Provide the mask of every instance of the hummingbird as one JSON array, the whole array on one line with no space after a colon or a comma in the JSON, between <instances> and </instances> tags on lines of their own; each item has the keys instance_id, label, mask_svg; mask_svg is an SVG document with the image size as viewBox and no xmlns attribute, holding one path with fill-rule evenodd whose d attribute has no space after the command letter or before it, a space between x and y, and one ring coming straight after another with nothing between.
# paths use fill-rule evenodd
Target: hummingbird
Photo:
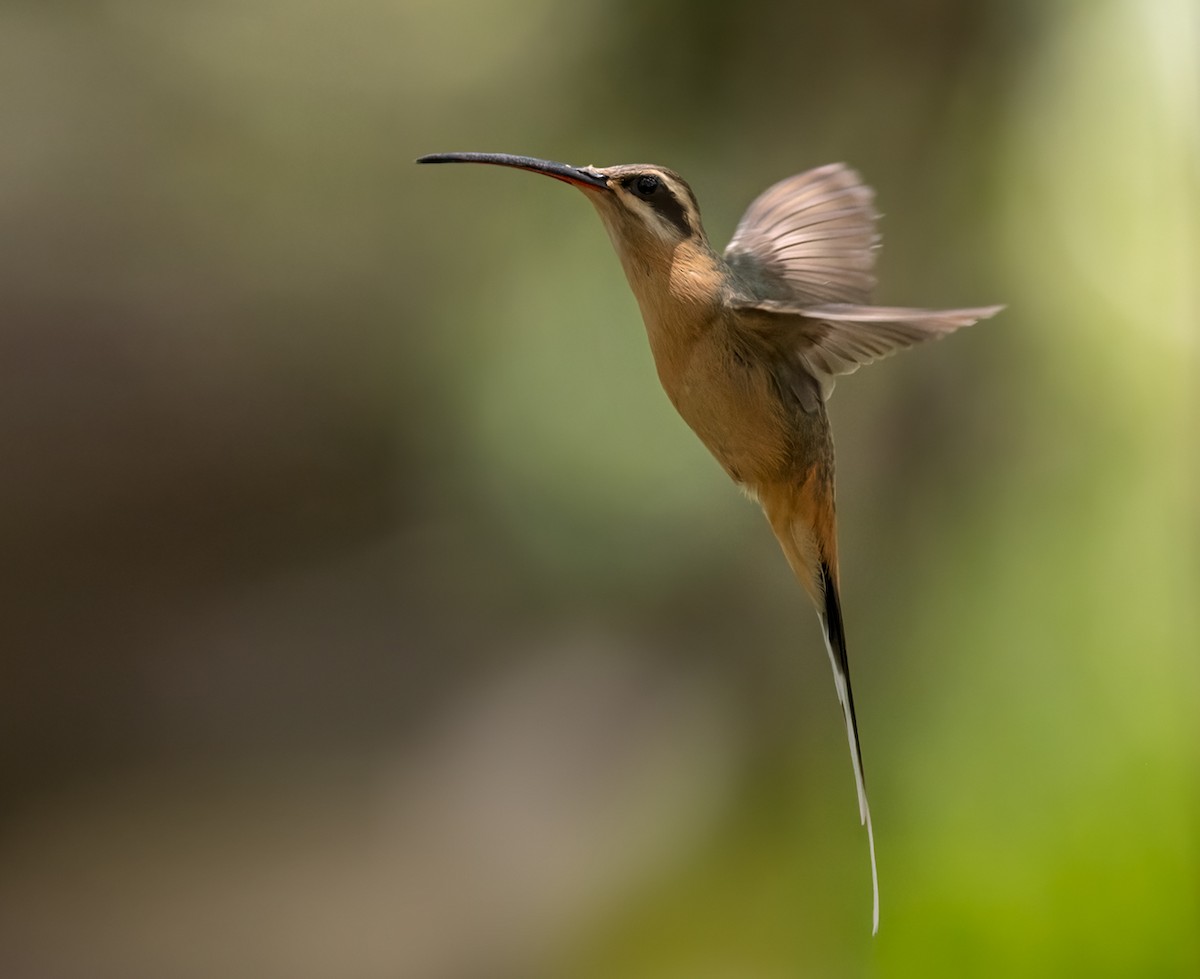
<instances>
[{"instance_id":1,"label":"hummingbird","mask_svg":"<svg viewBox=\"0 0 1200 979\"><path fill-rule=\"evenodd\" d=\"M872 884L872 934L879 930L879 890L874 837L864 775L841 606L834 487L834 447L826 406L837 377L923 341L938 338L1000 312L1002 306L937 310L871 305L872 269L879 242L872 191L852 168L836 162L790 176L768 188L750 204L722 255L715 252L703 228L696 198L687 182L674 171L658 165L576 166L518 155L473 152L424 155L417 164L466 163L499 165L545 175L576 187L593 203L616 251L642 314L659 380L673 406L733 481L760 505L792 571L816 607L847 731L861 821L867 830Z\"/></svg>"}]
</instances>

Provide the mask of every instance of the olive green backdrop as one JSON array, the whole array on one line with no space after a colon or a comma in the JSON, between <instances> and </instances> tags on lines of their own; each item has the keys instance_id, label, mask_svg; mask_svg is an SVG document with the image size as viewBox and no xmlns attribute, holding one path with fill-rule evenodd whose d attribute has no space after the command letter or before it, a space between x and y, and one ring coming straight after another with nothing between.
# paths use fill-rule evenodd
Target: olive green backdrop
<instances>
[{"instance_id":1,"label":"olive green backdrop","mask_svg":"<svg viewBox=\"0 0 1200 979\"><path fill-rule=\"evenodd\" d=\"M494 979L783 979L789 977L1195 976L1200 973L1200 545L1200 14L1188 0L784 3L348 0L6 2L0 10L0 969L11 976ZM912 305L1008 304L1000 317L842 380L830 405L838 446L844 604L878 844L883 921L871 939L869 870L840 717L816 621L760 516L729 484L659 391L639 316L598 220L575 190L513 170L413 167L420 153L491 149L587 163L661 162L690 179L718 245L759 190L793 171L844 159L877 189L883 234L878 301Z\"/></svg>"}]
</instances>

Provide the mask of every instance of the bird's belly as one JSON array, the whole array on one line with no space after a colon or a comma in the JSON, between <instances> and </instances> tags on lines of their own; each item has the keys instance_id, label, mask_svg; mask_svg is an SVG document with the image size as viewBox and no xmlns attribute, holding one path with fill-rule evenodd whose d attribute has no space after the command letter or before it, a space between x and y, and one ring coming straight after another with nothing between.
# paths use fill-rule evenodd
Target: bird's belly
<instances>
[{"instance_id":1,"label":"bird's belly","mask_svg":"<svg viewBox=\"0 0 1200 979\"><path fill-rule=\"evenodd\" d=\"M662 379L668 395L681 416L735 482L752 493L756 486L778 479L789 467L792 443L791 426L765 373L735 358L721 357L707 358L701 355L694 358L687 371L672 384Z\"/></svg>"}]
</instances>

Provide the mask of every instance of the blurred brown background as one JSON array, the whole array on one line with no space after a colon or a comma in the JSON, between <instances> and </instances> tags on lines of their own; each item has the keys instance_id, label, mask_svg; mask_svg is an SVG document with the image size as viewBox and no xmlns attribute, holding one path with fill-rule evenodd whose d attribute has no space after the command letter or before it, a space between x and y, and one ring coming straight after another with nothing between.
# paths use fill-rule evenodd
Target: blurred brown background
<instances>
[{"instance_id":1,"label":"blurred brown background","mask_svg":"<svg viewBox=\"0 0 1200 979\"><path fill-rule=\"evenodd\" d=\"M17 977L771 978L797 976L1194 976L1200 971L1197 379L1200 246L1200 13L1186 0L1070 2L626 3L571 5L541 0L8 3L0 20L0 975ZM852 163L876 189L883 218L879 301L913 305L1009 304L1000 318L843 380L834 398L847 624L879 845L882 932L869 938L870 877L839 714L817 624L764 525L685 428L659 390L635 306L596 217L578 193L524 173L412 166L417 154L492 149L585 163L658 162L681 171L699 194L711 238L723 244L747 202L776 178L835 159Z\"/></svg>"}]
</instances>

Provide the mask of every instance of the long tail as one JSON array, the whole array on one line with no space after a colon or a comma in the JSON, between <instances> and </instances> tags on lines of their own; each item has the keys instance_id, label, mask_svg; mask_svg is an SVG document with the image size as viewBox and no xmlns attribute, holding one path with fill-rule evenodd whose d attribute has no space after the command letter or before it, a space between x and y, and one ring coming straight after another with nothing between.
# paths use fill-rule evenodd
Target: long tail
<instances>
[{"instance_id":1,"label":"long tail","mask_svg":"<svg viewBox=\"0 0 1200 979\"><path fill-rule=\"evenodd\" d=\"M873 935L879 931L879 891L873 830L865 783L857 723L850 677L844 630L837 585L829 565L822 559L820 566L822 596L818 611L827 650L833 671L837 693L844 715L856 783L861 821L867 828L870 855L873 895Z\"/></svg>"},{"instance_id":2,"label":"long tail","mask_svg":"<svg viewBox=\"0 0 1200 979\"><path fill-rule=\"evenodd\" d=\"M867 830L870 855L873 897L872 934L877 933L879 920L879 890L873 830L867 796L849 669L844 629L838 591L836 525L833 496L831 445L825 469L816 465L798 486L764 487L759 490L759 497L773 530L796 577L806 590L816 606L832 668L838 697L844 714L858 796L860 817Z\"/></svg>"}]
</instances>

